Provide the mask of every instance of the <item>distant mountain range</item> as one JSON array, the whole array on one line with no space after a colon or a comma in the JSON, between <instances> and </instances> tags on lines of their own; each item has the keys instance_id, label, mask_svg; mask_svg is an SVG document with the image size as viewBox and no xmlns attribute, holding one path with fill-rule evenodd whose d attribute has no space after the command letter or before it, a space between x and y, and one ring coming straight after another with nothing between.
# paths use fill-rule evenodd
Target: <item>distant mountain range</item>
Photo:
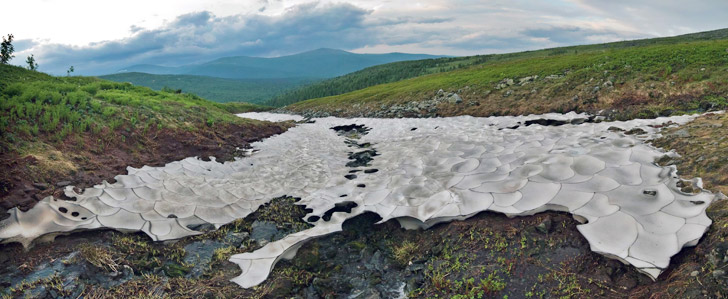
<instances>
[{"instance_id":1,"label":"distant mountain range","mask_svg":"<svg viewBox=\"0 0 728 299\"><path fill-rule=\"evenodd\" d=\"M298 78L330 78L357 71L370 66L399 61L417 60L444 57L439 56L420 54L392 53L384 54L360 54L334 49L323 48L315 50L287 56L268 58L241 56L225 57L204 63L174 67L162 66L147 64L131 66L118 71L117 73L140 72L138 73L158 74L193 75L223 78L242 79Z\"/></svg>"},{"instance_id":2,"label":"distant mountain range","mask_svg":"<svg viewBox=\"0 0 728 299\"><path fill-rule=\"evenodd\" d=\"M245 102L257 104L261 104L292 89L318 81L320 79L298 78L247 79L235 79L188 75L160 75L136 72L98 76L100 78L117 82L128 82L136 85L148 87L156 90L160 90L165 87L181 90L186 93L193 93L206 99L218 102Z\"/></svg>"}]
</instances>

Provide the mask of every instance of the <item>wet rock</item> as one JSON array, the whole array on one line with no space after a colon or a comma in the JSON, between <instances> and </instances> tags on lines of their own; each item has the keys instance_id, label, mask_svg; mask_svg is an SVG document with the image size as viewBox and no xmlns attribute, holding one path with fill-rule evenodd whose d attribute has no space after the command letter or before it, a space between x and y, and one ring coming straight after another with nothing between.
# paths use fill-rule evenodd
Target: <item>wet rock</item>
<instances>
[{"instance_id":1,"label":"wet rock","mask_svg":"<svg viewBox=\"0 0 728 299\"><path fill-rule=\"evenodd\" d=\"M231 232L226 235L223 240L228 243L236 247L240 247L243 241L249 238L249 233L245 232Z\"/></svg>"},{"instance_id":2,"label":"wet rock","mask_svg":"<svg viewBox=\"0 0 728 299\"><path fill-rule=\"evenodd\" d=\"M290 279L282 278L283 279L276 280L271 288L272 292L268 295L272 298L284 298L288 296L293 290L293 283Z\"/></svg>"},{"instance_id":3,"label":"wet rock","mask_svg":"<svg viewBox=\"0 0 728 299\"><path fill-rule=\"evenodd\" d=\"M183 259L185 263L193 266L185 276L188 278L196 278L201 276L209 268L209 264L212 262L212 258L216 249L227 247L226 244L218 241L210 240L203 240L188 244L184 248L186 253L184 259Z\"/></svg>"},{"instance_id":4,"label":"wet rock","mask_svg":"<svg viewBox=\"0 0 728 299\"><path fill-rule=\"evenodd\" d=\"M276 224L272 222L266 221L261 221L255 220L251 226L252 230L250 236L250 237L260 245L262 241L270 242L278 232Z\"/></svg>"},{"instance_id":5,"label":"wet rock","mask_svg":"<svg viewBox=\"0 0 728 299\"><path fill-rule=\"evenodd\" d=\"M316 292L320 294L333 292L338 293L347 293L351 290L352 286L348 280L339 279L323 278L318 278L318 277L313 280L312 284L316 290Z\"/></svg>"},{"instance_id":6,"label":"wet rock","mask_svg":"<svg viewBox=\"0 0 728 299\"><path fill-rule=\"evenodd\" d=\"M204 224L187 225L187 229L188 228L195 231L202 232L207 232L211 231L216 230L216 228L213 224L207 223L202 223Z\"/></svg>"},{"instance_id":7,"label":"wet rock","mask_svg":"<svg viewBox=\"0 0 728 299\"><path fill-rule=\"evenodd\" d=\"M350 168L369 166L370 162L373 161L374 157L378 155L377 151L369 149L371 150L360 151L362 152L351 153L348 157L351 161L346 164L346 167L352 167Z\"/></svg>"},{"instance_id":8,"label":"wet rock","mask_svg":"<svg viewBox=\"0 0 728 299\"><path fill-rule=\"evenodd\" d=\"M640 128L637 128L629 130L624 133L626 135L643 135L648 133L644 130Z\"/></svg>"},{"instance_id":9,"label":"wet rock","mask_svg":"<svg viewBox=\"0 0 728 299\"><path fill-rule=\"evenodd\" d=\"M49 186L48 184L42 183L33 183L33 186L38 189L41 190L46 190Z\"/></svg>"},{"instance_id":10,"label":"wet rock","mask_svg":"<svg viewBox=\"0 0 728 299\"><path fill-rule=\"evenodd\" d=\"M537 225L536 228L539 232L546 234L549 233L552 227L552 221L550 217L547 217L547 218Z\"/></svg>"}]
</instances>

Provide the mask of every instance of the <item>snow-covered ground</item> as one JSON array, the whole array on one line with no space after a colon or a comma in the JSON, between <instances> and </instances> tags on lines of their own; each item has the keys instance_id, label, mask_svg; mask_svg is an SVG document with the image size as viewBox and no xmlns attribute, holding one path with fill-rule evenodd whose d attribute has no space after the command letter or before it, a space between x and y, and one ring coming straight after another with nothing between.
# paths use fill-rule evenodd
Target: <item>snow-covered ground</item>
<instances>
[{"instance_id":1,"label":"snow-covered ground","mask_svg":"<svg viewBox=\"0 0 728 299\"><path fill-rule=\"evenodd\" d=\"M12 216L0 223L0 239L26 243L44 234L102 227L143 231L156 240L174 239L199 233L189 228L208 223L218 226L246 216L271 199L284 195L302 197L300 203L313 210L306 218L314 227L285 237L254 252L235 255L230 260L240 265L243 274L233 280L245 288L263 282L279 258L292 258L297 248L309 239L341 230L345 220L368 211L376 213L385 221L396 218L406 228L427 228L436 223L466 218L483 211L499 212L510 216L529 215L547 210L567 211L583 223L577 227L589 242L592 250L631 264L654 279L667 267L670 259L684 246L695 245L711 223L704 212L715 196L707 191L687 195L678 189L675 167L658 167L653 161L666 153L642 142L659 134L654 125L688 123L694 116L684 116L622 122L588 122L590 116L571 113L510 117L461 117L422 119L362 119L323 118L291 128L285 133L254 144L255 154L237 161L221 163L190 158L161 167L128 168L130 174L117 176L115 184L104 183L77 194L69 187L66 193L78 201L70 202L47 198L27 212L11 211ZM275 121L301 118L269 113L245 113L243 117ZM352 206L351 212L325 213L338 205ZM615 127L624 130L643 129L638 135L626 135Z\"/></svg>"}]
</instances>

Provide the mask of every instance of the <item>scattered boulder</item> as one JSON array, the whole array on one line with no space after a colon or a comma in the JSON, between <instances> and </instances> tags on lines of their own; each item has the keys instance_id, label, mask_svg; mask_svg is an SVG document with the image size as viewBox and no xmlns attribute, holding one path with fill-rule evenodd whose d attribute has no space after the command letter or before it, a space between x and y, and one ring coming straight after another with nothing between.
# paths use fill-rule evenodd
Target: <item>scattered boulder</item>
<instances>
[{"instance_id":1,"label":"scattered boulder","mask_svg":"<svg viewBox=\"0 0 728 299\"><path fill-rule=\"evenodd\" d=\"M213 257L215 250L226 247L226 244L218 241L210 240L203 240L195 242L189 244L184 247L186 253L183 261L187 264L193 266L185 276L189 278L193 277L196 278L201 276L208 269Z\"/></svg>"},{"instance_id":2,"label":"scattered boulder","mask_svg":"<svg viewBox=\"0 0 728 299\"><path fill-rule=\"evenodd\" d=\"M33 186L38 189L41 190L46 190L49 186L48 184L42 183L33 183Z\"/></svg>"},{"instance_id":3,"label":"scattered boulder","mask_svg":"<svg viewBox=\"0 0 728 299\"><path fill-rule=\"evenodd\" d=\"M276 224L272 222L266 221L261 221L255 220L251 226L252 230L250 236L250 237L260 245L264 245L271 241L278 232Z\"/></svg>"},{"instance_id":4,"label":"scattered boulder","mask_svg":"<svg viewBox=\"0 0 728 299\"><path fill-rule=\"evenodd\" d=\"M72 183L69 181L59 181L61 182L57 182L56 185L58 187L64 187L69 185Z\"/></svg>"},{"instance_id":5,"label":"scattered boulder","mask_svg":"<svg viewBox=\"0 0 728 299\"><path fill-rule=\"evenodd\" d=\"M458 94L454 93L453 93L448 96L448 100L451 104L452 103L458 104L463 102L463 100Z\"/></svg>"},{"instance_id":6,"label":"scattered boulder","mask_svg":"<svg viewBox=\"0 0 728 299\"><path fill-rule=\"evenodd\" d=\"M538 75L532 75L534 76L529 76L521 78L518 79L519 82L518 85L525 85L534 81L537 79L538 79Z\"/></svg>"},{"instance_id":7,"label":"scattered boulder","mask_svg":"<svg viewBox=\"0 0 728 299\"><path fill-rule=\"evenodd\" d=\"M563 76L564 75L559 75L553 74L555 75L549 75L544 77L544 79L550 80L562 78Z\"/></svg>"},{"instance_id":8,"label":"scattered boulder","mask_svg":"<svg viewBox=\"0 0 728 299\"><path fill-rule=\"evenodd\" d=\"M687 129L681 129L667 135L674 137L683 138L687 138L691 136L691 135Z\"/></svg>"}]
</instances>

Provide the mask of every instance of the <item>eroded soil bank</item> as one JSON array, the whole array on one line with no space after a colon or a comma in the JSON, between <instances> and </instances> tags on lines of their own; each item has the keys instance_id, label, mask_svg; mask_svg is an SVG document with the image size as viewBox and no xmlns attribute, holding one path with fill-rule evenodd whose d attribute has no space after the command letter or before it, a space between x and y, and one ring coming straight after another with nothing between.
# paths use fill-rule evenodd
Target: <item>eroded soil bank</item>
<instances>
[{"instance_id":1,"label":"eroded soil bank","mask_svg":"<svg viewBox=\"0 0 728 299\"><path fill-rule=\"evenodd\" d=\"M106 180L113 184L113 176L126 173L126 167L159 166L189 157L197 156L205 160L212 156L219 161L226 161L242 154L241 149L247 148L250 143L284 132L292 124L282 123L259 123L252 123L218 125L213 128L203 127L193 129L151 128L144 131L128 131L121 129L111 132L104 132L100 137L89 134L82 135L80 139L70 139L60 143L42 142L45 136L38 136L38 141L22 145L26 149L23 154L9 151L0 157L0 201L0 218L5 218L6 210L17 206L24 210L31 208L36 202L51 194L61 198L63 186L72 185L79 188L90 187Z\"/></svg>"}]
</instances>

